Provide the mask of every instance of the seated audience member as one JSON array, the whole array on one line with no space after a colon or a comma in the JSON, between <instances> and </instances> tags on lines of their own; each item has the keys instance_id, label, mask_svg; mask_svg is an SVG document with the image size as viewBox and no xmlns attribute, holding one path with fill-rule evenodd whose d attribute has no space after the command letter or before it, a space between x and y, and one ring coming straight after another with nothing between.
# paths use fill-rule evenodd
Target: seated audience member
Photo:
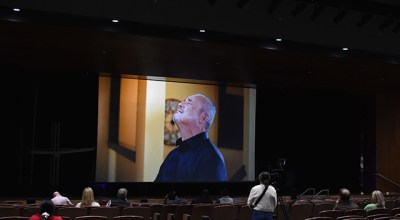
<instances>
[{"instance_id":1,"label":"seated audience member","mask_svg":"<svg viewBox=\"0 0 400 220\"><path fill-rule=\"evenodd\" d=\"M98 202L94 201L94 193L92 189L93 188L87 187L85 188L84 189L82 195L82 200L74 207L100 207L100 204Z\"/></svg>"},{"instance_id":2,"label":"seated audience member","mask_svg":"<svg viewBox=\"0 0 400 220\"><path fill-rule=\"evenodd\" d=\"M117 193L117 197L118 198L109 200L107 204L106 203L106 207L128 207L132 206L130 202L128 201L127 196L127 189L123 188L120 188Z\"/></svg>"},{"instance_id":3,"label":"seated audience member","mask_svg":"<svg viewBox=\"0 0 400 220\"><path fill-rule=\"evenodd\" d=\"M379 208L385 208L385 200L384 196L382 192L378 190L376 190L372 192L371 199L371 203L367 204L364 208L364 209L368 214L368 211Z\"/></svg>"},{"instance_id":4,"label":"seated audience member","mask_svg":"<svg viewBox=\"0 0 400 220\"><path fill-rule=\"evenodd\" d=\"M334 210L341 210L343 211L351 209L358 209L359 207L358 205L350 200L351 194L349 190L345 188L341 188L343 189L340 189L339 196L334 207Z\"/></svg>"},{"instance_id":5,"label":"seated audience member","mask_svg":"<svg viewBox=\"0 0 400 220\"><path fill-rule=\"evenodd\" d=\"M70 202L69 198L63 196L57 191L56 190L53 194L53 198L50 200L54 203L53 204L57 206L58 205L62 206L63 205L73 205L71 201Z\"/></svg>"},{"instance_id":6,"label":"seated audience member","mask_svg":"<svg viewBox=\"0 0 400 220\"><path fill-rule=\"evenodd\" d=\"M62 218L63 217L54 215L55 211L55 206L51 200L46 200L42 202L40 206L40 213L32 215L29 219L32 220L62 220Z\"/></svg>"},{"instance_id":7,"label":"seated audience member","mask_svg":"<svg viewBox=\"0 0 400 220\"><path fill-rule=\"evenodd\" d=\"M229 190L225 188L221 191L221 197L219 199L219 203L222 204L233 204L233 198L231 198L229 194Z\"/></svg>"},{"instance_id":8,"label":"seated audience member","mask_svg":"<svg viewBox=\"0 0 400 220\"><path fill-rule=\"evenodd\" d=\"M191 202L191 204L201 204L199 203L213 204L213 201L209 194L209 191L207 189L203 189L200 196L198 197L193 198Z\"/></svg>"},{"instance_id":9,"label":"seated audience member","mask_svg":"<svg viewBox=\"0 0 400 220\"><path fill-rule=\"evenodd\" d=\"M164 204L187 204L187 201L183 198L178 197L178 196L175 191L171 191L165 196L164 200Z\"/></svg>"}]
</instances>

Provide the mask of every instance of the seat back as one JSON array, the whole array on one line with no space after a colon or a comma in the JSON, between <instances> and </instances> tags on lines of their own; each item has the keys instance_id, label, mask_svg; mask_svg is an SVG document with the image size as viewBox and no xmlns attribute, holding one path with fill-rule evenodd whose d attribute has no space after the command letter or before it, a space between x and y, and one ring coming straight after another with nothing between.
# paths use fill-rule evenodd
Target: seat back
<instances>
[{"instance_id":1,"label":"seat back","mask_svg":"<svg viewBox=\"0 0 400 220\"><path fill-rule=\"evenodd\" d=\"M238 215L238 206L234 205L223 205L219 206L215 206L213 207L211 216L210 216L212 220L222 220L233 219L237 219Z\"/></svg>"},{"instance_id":2,"label":"seat back","mask_svg":"<svg viewBox=\"0 0 400 220\"><path fill-rule=\"evenodd\" d=\"M161 206L161 209L159 213L156 209L154 213L153 214L153 219L151 220L166 220L167 218L168 213L175 213L175 210L177 206L177 204L165 204Z\"/></svg>"},{"instance_id":3,"label":"seat back","mask_svg":"<svg viewBox=\"0 0 400 220\"><path fill-rule=\"evenodd\" d=\"M296 203L291 205L290 210L290 220L304 220L304 219L312 217L313 206L315 206L311 203L303 202L299 203Z\"/></svg>"},{"instance_id":4,"label":"seat back","mask_svg":"<svg viewBox=\"0 0 400 220\"><path fill-rule=\"evenodd\" d=\"M167 220L182 220L184 214L189 215L191 215L193 206L192 204L182 204L177 206L176 205L175 212L173 213L168 213L167 216Z\"/></svg>"},{"instance_id":5,"label":"seat back","mask_svg":"<svg viewBox=\"0 0 400 220\"><path fill-rule=\"evenodd\" d=\"M125 216L117 216L112 219L114 220L142 220L146 219L142 216L127 215Z\"/></svg>"},{"instance_id":6,"label":"seat back","mask_svg":"<svg viewBox=\"0 0 400 220\"><path fill-rule=\"evenodd\" d=\"M330 203L324 202L322 203L315 203L313 207L313 209L312 216L315 217L319 216L319 213L322 211L327 210L331 210L333 209L335 204L334 203Z\"/></svg>"},{"instance_id":7,"label":"seat back","mask_svg":"<svg viewBox=\"0 0 400 220\"><path fill-rule=\"evenodd\" d=\"M146 206L133 206L131 207L126 207L121 210L121 215L131 215L140 216L144 217L145 220L150 220L150 207Z\"/></svg>"},{"instance_id":8,"label":"seat back","mask_svg":"<svg viewBox=\"0 0 400 220\"><path fill-rule=\"evenodd\" d=\"M324 216L317 216L315 217L307 218L304 220L333 220L333 218Z\"/></svg>"},{"instance_id":9,"label":"seat back","mask_svg":"<svg viewBox=\"0 0 400 220\"><path fill-rule=\"evenodd\" d=\"M114 217L120 215L120 208L118 207L94 207L89 210L89 215L106 216L110 220Z\"/></svg>"},{"instance_id":10,"label":"seat back","mask_svg":"<svg viewBox=\"0 0 400 220\"><path fill-rule=\"evenodd\" d=\"M21 214L21 207L19 206L0 206L0 217L13 216L20 216Z\"/></svg>"},{"instance_id":11,"label":"seat back","mask_svg":"<svg viewBox=\"0 0 400 220\"><path fill-rule=\"evenodd\" d=\"M108 220L108 217L104 216L87 215L86 215L82 216L78 216L74 218L76 219L73 220Z\"/></svg>"},{"instance_id":12,"label":"seat back","mask_svg":"<svg viewBox=\"0 0 400 220\"><path fill-rule=\"evenodd\" d=\"M4 217L0 217L0 220L29 220L30 218L31 217L23 216L2 216Z\"/></svg>"},{"instance_id":13,"label":"seat back","mask_svg":"<svg viewBox=\"0 0 400 220\"><path fill-rule=\"evenodd\" d=\"M343 211L341 210L323 210L322 212L321 210L318 216L323 217L331 217L332 219L336 219L337 217L342 216Z\"/></svg>"},{"instance_id":14,"label":"seat back","mask_svg":"<svg viewBox=\"0 0 400 220\"><path fill-rule=\"evenodd\" d=\"M400 214L400 207L394 207L393 209L392 207L391 214L392 216L396 216L396 214Z\"/></svg>"},{"instance_id":15,"label":"seat back","mask_svg":"<svg viewBox=\"0 0 400 220\"><path fill-rule=\"evenodd\" d=\"M381 213L379 214L368 215L367 218L369 220L373 220L377 218L386 217L390 217L395 218L389 214L383 213Z\"/></svg>"},{"instance_id":16,"label":"seat back","mask_svg":"<svg viewBox=\"0 0 400 220\"><path fill-rule=\"evenodd\" d=\"M24 216L29 217L33 215L33 214L37 214L40 213L40 207L38 206L31 206L27 207L23 207L21 210L21 216Z\"/></svg>"},{"instance_id":17,"label":"seat back","mask_svg":"<svg viewBox=\"0 0 400 220\"><path fill-rule=\"evenodd\" d=\"M252 212L253 210L248 207L250 206L244 205L243 205L239 207L238 214L238 218L236 219L241 220L251 220L252 216Z\"/></svg>"},{"instance_id":18,"label":"seat back","mask_svg":"<svg viewBox=\"0 0 400 220\"><path fill-rule=\"evenodd\" d=\"M343 215L353 215L358 216L365 217L366 213L365 213L364 209L351 209L343 211Z\"/></svg>"},{"instance_id":19,"label":"seat back","mask_svg":"<svg viewBox=\"0 0 400 220\"><path fill-rule=\"evenodd\" d=\"M387 215L391 214L391 210L390 210L386 208L376 208L378 209L373 209L367 212L366 214L367 216L371 215L380 214L389 214Z\"/></svg>"},{"instance_id":20,"label":"seat back","mask_svg":"<svg viewBox=\"0 0 400 220\"><path fill-rule=\"evenodd\" d=\"M66 207L60 207L56 209L56 215L61 216L66 216L72 219L73 219L80 216L84 216L88 215L88 209L86 208L67 207Z\"/></svg>"},{"instance_id":21,"label":"seat back","mask_svg":"<svg viewBox=\"0 0 400 220\"><path fill-rule=\"evenodd\" d=\"M189 220L187 219L194 220L202 220L202 216L204 215L207 216L211 216L214 205L212 204L203 204L199 205L195 205L192 207L192 211L190 215L186 214L183 215L183 220Z\"/></svg>"}]
</instances>

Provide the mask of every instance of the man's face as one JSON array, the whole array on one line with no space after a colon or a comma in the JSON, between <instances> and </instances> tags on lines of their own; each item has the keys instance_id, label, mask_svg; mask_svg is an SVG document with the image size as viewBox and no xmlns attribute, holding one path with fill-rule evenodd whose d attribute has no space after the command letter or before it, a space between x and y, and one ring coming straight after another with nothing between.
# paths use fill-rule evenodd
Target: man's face
<instances>
[{"instance_id":1,"label":"man's face","mask_svg":"<svg viewBox=\"0 0 400 220\"><path fill-rule=\"evenodd\" d=\"M205 101L203 97L199 95L193 95L188 97L183 101L184 102L179 103L178 108L174 115L174 121L178 126L183 124L188 125L194 125L200 123L201 109L204 104L203 104Z\"/></svg>"}]
</instances>

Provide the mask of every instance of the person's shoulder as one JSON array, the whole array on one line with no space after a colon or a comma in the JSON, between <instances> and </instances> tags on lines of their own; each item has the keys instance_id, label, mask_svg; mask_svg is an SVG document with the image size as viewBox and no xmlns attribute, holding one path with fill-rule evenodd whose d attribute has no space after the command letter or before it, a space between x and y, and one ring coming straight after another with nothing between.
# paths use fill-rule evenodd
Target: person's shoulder
<instances>
[{"instance_id":1,"label":"person's shoulder","mask_svg":"<svg viewBox=\"0 0 400 220\"><path fill-rule=\"evenodd\" d=\"M41 220L42 218L43 217L39 214L33 214L32 217L31 215L29 219L32 220Z\"/></svg>"},{"instance_id":2,"label":"person's shoulder","mask_svg":"<svg viewBox=\"0 0 400 220\"><path fill-rule=\"evenodd\" d=\"M61 216L57 216L53 215L54 216L50 216L48 220L63 220Z\"/></svg>"}]
</instances>

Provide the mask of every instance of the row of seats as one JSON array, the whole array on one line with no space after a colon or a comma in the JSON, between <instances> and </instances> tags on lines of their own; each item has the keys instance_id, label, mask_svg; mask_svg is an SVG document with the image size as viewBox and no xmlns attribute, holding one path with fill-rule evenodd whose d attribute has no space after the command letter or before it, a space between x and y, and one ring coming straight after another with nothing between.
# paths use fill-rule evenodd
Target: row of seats
<instances>
[{"instance_id":1,"label":"row of seats","mask_svg":"<svg viewBox=\"0 0 400 220\"><path fill-rule=\"evenodd\" d=\"M140 216L147 220L189 220L187 219L196 220L203 220L208 218L214 220L222 219L225 220L229 219L238 220L251 220L251 210L247 205L240 203L241 204L227 205L201 204L197 205L172 205L154 204L147 206L135 206L122 208L114 207L95 207L87 208L65 207L57 207L56 210L55 215L66 217L70 219L76 219L81 216L104 216L111 220L118 216ZM28 217L39 212L39 207L25 207L7 206L1 207L0 205L0 217L5 216L15 216Z\"/></svg>"}]
</instances>

